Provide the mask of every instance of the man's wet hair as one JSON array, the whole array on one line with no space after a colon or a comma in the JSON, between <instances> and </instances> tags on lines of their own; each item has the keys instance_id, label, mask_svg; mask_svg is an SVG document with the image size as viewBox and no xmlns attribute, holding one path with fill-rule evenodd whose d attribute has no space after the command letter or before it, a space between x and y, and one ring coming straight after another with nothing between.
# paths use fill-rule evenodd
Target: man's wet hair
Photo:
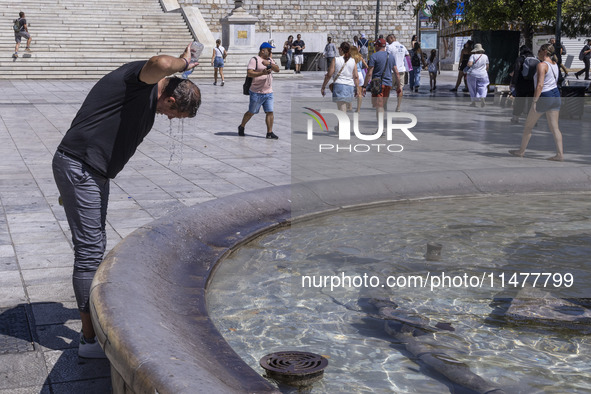
<instances>
[{"instance_id":1,"label":"man's wet hair","mask_svg":"<svg viewBox=\"0 0 591 394\"><path fill-rule=\"evenodd\" d=\"M168 77L168 83L164 90L163 95L165 98L170 97L174 98L175 102L170 109L176 110L182 114L187 114L190 118L195 117L198 109L201 103L201 96L200 89L191 81L187 79L182 79L178 77Z\"/></svg>"}]
</instances>

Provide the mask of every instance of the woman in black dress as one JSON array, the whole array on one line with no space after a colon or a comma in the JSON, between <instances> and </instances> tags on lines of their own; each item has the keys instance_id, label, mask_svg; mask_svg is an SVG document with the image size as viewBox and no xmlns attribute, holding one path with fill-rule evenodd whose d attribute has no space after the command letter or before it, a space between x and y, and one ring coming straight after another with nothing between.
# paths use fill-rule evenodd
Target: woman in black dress
<instances>
[{"instance_id":1,"label":"woman in black dress","mask_svg":"<svg viewBox=\"0 0 591 394\"><path fill-rule=\"evenodd\" d=\"M462 80L464 80L464 87L463 91L468 92L466 76L463 71L467 67L469 59L471 55L471 52L473 48L473 40L469 40L465 43L461 53L460 58L460 62L458 71L458 75L455 87L449 91L456 92Z\"/></svg>"}]
</instances>

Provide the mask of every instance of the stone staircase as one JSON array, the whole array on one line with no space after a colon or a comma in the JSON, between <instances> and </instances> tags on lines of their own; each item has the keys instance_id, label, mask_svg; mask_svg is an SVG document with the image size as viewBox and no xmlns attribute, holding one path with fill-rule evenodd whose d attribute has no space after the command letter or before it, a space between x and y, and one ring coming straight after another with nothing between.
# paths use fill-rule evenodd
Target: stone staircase
<instances>
[{"instance_id":1,"label":"stone staircase","mask_svg":"<svg viewBox=\"0 0 591 394\"><path fill-rule=\"evenodd\" d=\"M145 60L156 54L180 55L193 38L180 9L166 13L158 0L3 0L0 12L0 79L98 79L125 63L136 60ZM21 10L25 12L32 40L32 52L25 52L25 40L21 43L18 60L12 58L15 43L12 22ZM246 66L245 56L233 56L229 50L224 72L226 77L244 77ZM202 78L213 79L213 69L210 63L212 48L206 48L201 58L201 65L196 68L190 78ZM294 73L282 71L278 76L285 77Z\"/></svg>"},{"instance_id":2,"label":"stone staircase","mask_svg":"<svg viewBox=\"0 0 591 394\"><path fill-rule=\"evenodd\" d=\"M193 38L180 12L165 13L157 0L2 0L0 39L0 70L0 79L98 79L110 71L129 61L146 59L156 54L179 55ZM13 59L14 41L12 22L21 10L25 12L30 32L33 39L30 53L24 52L25 40L21 44L18 59Z\"/></svg>"}]
</instances>

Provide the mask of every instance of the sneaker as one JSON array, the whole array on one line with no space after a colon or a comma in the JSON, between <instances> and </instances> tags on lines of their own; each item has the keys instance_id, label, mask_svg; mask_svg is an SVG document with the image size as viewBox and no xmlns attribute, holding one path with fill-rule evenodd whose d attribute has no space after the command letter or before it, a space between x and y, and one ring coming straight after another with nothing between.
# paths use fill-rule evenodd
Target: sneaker
<instances>
[{"instance_id":1,"label":"sneaker","mask_svg":"<svg viewBox=\"0 0 591 394\"><path fill-rule=\"evenodd\" d=\"M449 90L452 92L457 92L457 88L453 88Z\"/></svg>"},{"instance_id":2,"label":"sneaker","mask_svg":"<svg viewBox=\"0 0 591 394\"><path fill-rule=\"evenodd\" d=\"M224 81L222 81L221 84L221 86L224 86Z\"/></svg>"},{"instance_id":3,"label":"sneaker","mask_svg":"<svg viewBox=\"0 0 591 394\"><path fill-rule=\"evenodd\" d=\"M239 125L238 128L238 135L241 136L245 136L245 129L244 127Z\"/></svg>"},{"instance_id":4,"label":"sneaker","mask_svg":"<svg viewBox=\"0 0 591 394\"><path fill-rule=\"evenodd\" d=\"M266 135L266 139L278 139L278 135L277 137L272 131L271 133L267 133Z\"/></svg>"},{"instance_id":5,"label":"sneaker","mask_svg":"<svg viewBox=\"0 0 591 394\"><path fill-rule=\"evenodd\" d=\"M214 86L217 85L217 82L214 82L213 84Z\"/></svg>"},{"instance_id":6,"label":"sneaker","mask_svg":"<svg viewBox=\"0 0 591 394\"><path fill-rule=\"evenodd\" d=\"M82 334L80 336L80 340L78 352L78 356L82 358L98 359L102 359L107 358L104 352L95 336L92 343L86 340Z\"/></svg>"},{"instance_id":7,"label":"sneaker","mask_svg":"<svg viewBox=\"0 0 591 394\"><path fill-rule=\"evenodd\" d=\"M25 51L29 51L30 52L31 51L30 47L26 47L25 50Z\"/></svg>"},{"instance_id":8,"label":"sneaker","mask_svg":"<svg viewBox=\"0 0 591 394\"><path fill-rule=\"evenodd\" d=\"M469 89L467 88L463 88L462 91L465 92L469 92Z\"/></svg>"},{"instance_id":9,"label":"sneaker","mask_svg":"<svg viewBox=\"0 0 591 394\"><path fill-rule=\"evenodd\" d=\"M18 58L18 54L16 51L13 55L13 58Z\"/></svg>"}]
</instances>

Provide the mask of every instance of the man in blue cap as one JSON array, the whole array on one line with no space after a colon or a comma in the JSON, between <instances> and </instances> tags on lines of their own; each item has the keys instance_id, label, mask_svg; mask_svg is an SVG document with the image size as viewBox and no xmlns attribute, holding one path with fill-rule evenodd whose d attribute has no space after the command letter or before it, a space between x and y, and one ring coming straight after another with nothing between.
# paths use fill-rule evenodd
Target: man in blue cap
<instances>
[{"instance_id":1,"label":"man in blue cap","mask_svg":"<svg viewBox=\"0 0 591 394\"><path fill-rule=\"evenodd\" d=\"M251 59L247 67L247 76L253 78L249 93L250 95L249 109L244 115L241 123L238 127L238 136L245 136L245 126L252 116L258 113L262 105L266 115L267 139L279 139L273 132L273 123L274 119L273 110L273 98L272 83L273 77L272 72L279 72L279 67L272 58L272 49L274 48L269 42L264 42L260 47L259 54Z\"/></svg>"}]
</instances>

